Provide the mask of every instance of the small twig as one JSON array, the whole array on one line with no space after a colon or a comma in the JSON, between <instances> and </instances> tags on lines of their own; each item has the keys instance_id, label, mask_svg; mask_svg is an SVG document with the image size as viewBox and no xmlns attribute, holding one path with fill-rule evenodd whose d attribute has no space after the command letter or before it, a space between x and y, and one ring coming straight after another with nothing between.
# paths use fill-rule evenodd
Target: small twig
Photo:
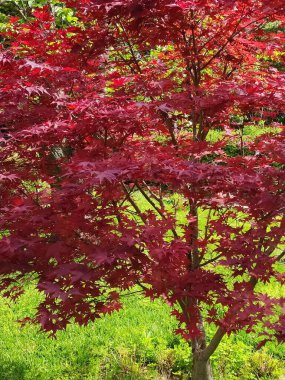
<instances>
[{"instance_id":1,"label":"small twig","mask_svg":"<svg viewBox=\"0 0 285 380\"><path fill-rule=\"evenodd\" d=\"M147 189L153 198L160 204L161 208L163 208L163 206L164 206L162 201L161 198L156 195L150 188L145 181L143 181L144 185Z\"/></svg>"},{"instance_id":2,"label":"small twig","mask_svg":"<svg viewBox=\"0 0 285 380\"><path fill-rule=\"evenodd\" d=\"M276 260L279 261L284 257L285 257L285 250L278 256L277 256Z\"/></svg>"},{"instance_id":3,"label":"small twig","mask_svg":"<svg viewBox=\"0 0 285 380\"><path fill-rule=\"evenodd\" d=\"M221 254L213 258L208 260L205 262L199 265L199 267L202 267L214 262L223 256L223 254Z\"/></svg>"},{"instance_id":4,"label":"small twig","mask_svg":"<svg viewBox=\"0 0 285 380\"><path fill-rule=\"evenodd\" d=\"M148 288L139 281L137 280L136 282L138 286L139 286L145 291L150 289Z\"/></svg>"},{"instance_id":5,"label":"small twig","mask_svg":"<svg viewBox=\"0 0 285 380\"><path fill-rule=\"evenodd\" d=\"M130 193L127 187L123 182L122 185L124 191L126 195L128 200L135 210L137 214L143 222L145 224L147 224L147 220L146 219L142 213L140 209L130 195Z\"/></svg>"},{"instance_id":6,"label":"small twig","mask_svg":"<svg viewBox=\"0 0 285 380\"><path fill-rule=\"evenodd\" d=\"M148 195L140 185L137 182L135 183L137 187L140 192L149 203L158 213L163 219L166 219L166 217L164 213L159 209ZM178 235L174 228L170 230L173 232L174 237L178 237Z\"/></svg>"}]
</instances>

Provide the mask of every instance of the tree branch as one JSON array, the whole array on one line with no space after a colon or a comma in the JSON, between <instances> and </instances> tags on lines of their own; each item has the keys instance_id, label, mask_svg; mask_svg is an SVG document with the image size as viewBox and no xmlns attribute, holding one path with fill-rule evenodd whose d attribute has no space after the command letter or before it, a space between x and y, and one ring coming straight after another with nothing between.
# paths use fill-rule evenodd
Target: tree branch
<instances>
[{"instance_id":1,"label":"tree branch","mask_svg":"<svg viewBox=\"0 0 285 380\"><path fill-rule=\"evenodd\" d=\"M211 341L209 345L204 349L202 354L204 358L208 360L215 351L219 345L221 341L226 333L221 327L219 327Z\"/></svg>"},{"instance_id":2,"label":"tree branch","mask_svg":"<svg viewBox=\"0 0 285 380\"><path fill-rule=\"evenodd\" d=\"M135 210L137 214L143 222L145 224L147 223L146 219L142 213L140 209L130 195L130 191L129 193L128 189L124 183L122 183L122 186L124 191L126 195L128 200Z\"/></svg>"},{"instance_id":3,"label":"tree branch","mask_svg":"<svg viewBox=\"0 0 285 380\"><path fill-rule=\"evenodd\" d=\"M221 254L213 258L208 260L205 262L199 265L199 267L202 267L214 262L223 256L223 254Z\"/></svg>"},{"instance_id":4,"label":"tree branch","mask_svg":"<svg viewBox=\"0 0 285 380\"><path fill-rule=\"evenodd\" d=\"M140 185L136 182L135 183L137 187L140 192L148 202L158 213L163 219L166 219L166 217L164 213L159 209L148 195ZM170 230L173 232L174 237L178 237L178 235L174 228Z\"/></svg>"}]
</instances>

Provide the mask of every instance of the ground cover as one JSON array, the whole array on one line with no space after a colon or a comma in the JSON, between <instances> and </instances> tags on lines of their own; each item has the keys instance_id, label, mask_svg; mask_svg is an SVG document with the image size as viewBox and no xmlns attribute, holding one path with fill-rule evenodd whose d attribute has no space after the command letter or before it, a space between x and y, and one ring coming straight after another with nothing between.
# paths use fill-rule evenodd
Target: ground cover
<instances>
[{"instance_id":1,"label":"ground cover","mask_svg":"<svg viewBox=\"0 0 285 380\"><path fill-rule=\"evenodd\" d=\"M30 285L28 291L17 303L7 304L6 300L0 299L1 310L0 321L0 367L1 379L8 380L114 380L185 379L189 368L191 352L186 342L172 333L177 326L176 320L170 316L168 306L158 301L152 302L137 294L124 297L124 309L83 327L72 324L64 331L58 332L57 339L51 339L45 334L40 332L37 326L26 326L22 328L16 321L27 315L32 315L40 296ZM212 361L217 380L270 380L279 379L285 372L285 347L269 343L263 350L255 351L258 340L257 335L240 332L236 336L226 337L215 354ZM285 295L285 291L271 283L266 290L275 295ZM206 326L210 330L212 326Z\"/></svg>"}]
</instances>

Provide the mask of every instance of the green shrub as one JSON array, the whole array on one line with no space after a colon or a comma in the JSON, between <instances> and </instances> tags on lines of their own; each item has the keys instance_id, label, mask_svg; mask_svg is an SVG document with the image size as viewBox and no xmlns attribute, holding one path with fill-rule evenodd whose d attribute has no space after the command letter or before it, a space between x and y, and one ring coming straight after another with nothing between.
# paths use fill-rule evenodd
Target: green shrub
<instances>
[{"instance_id":1,"label":"green shrub","mask_svg":"<svg viewBox=\"0 0 285 380\"><path fill-rule=\"evenodd\" d=\"M283 373L284 376L284 368L283 363L279 360L273 357L265 351L259 351L261 352L256 352L252 354L242 368L240 374L240 380L278 380Z\"/></svg>"}]
</instances>

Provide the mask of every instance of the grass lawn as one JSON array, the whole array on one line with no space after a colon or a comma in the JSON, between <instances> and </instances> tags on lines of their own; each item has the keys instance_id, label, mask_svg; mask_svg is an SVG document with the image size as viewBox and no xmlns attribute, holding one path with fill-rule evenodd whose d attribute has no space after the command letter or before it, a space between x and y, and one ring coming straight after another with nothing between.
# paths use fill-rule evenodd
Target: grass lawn
<instances>
[{"instance_id":1,"label":"grass lawn","mask_svg":"<svg viewBox=\"0 0 285 380\"><path fill-rule=\"evenodd\" d=\"M32 315L40 296L33 288L28 288L26 294L16 303L8 303L1 298L0 333L0 380L108 380L186 379L191 353L187 343L172 332L177 326L175 319L170 315L168 306L159 301L152 302L138 295L125 297L125 306L121 311L105 317L83 328L72 324L65 331L59 332L56 339L50 339L35 326L21 327L15 320L28 315ZM279 379L285 372L285 347L271 343L260 351L254 352L258 337L241 332L237 335L224 339L212 360L217 380ZM272 293L281 292L272 283ZM212 328L208 326L208 332L212 333Z\"/></svg>"}]
</instances>

